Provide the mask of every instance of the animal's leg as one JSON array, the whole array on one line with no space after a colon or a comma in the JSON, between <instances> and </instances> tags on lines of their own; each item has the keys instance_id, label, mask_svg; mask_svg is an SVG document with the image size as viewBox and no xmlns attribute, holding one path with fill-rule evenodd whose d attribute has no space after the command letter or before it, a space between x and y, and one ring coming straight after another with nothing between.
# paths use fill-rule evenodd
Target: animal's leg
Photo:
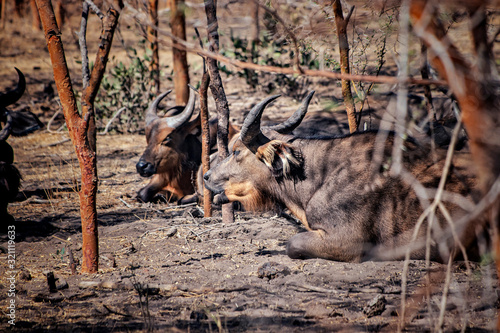
<instances>
[{"instance_id":1,"label":"animal's leg","mask_svg":"<svg viewBox=\"0 0 500 333\"><path fill-rule=\"evenodd\" d=\"M197 203L199 201L199 197L198 194L194 193L196 194L192 194L184 196L177 201L177 204L180 205L184 205L193 203Z\"/></svg>"},{"instance_id":2,"label":"animal's leg","mask_svg":"<svg viewBox=\"0 0 500 333\"><path fill-rule=\"evenodd\" d=\"M315 230L311 231L303 232L292 237L287 244L287 253L290 258L295 259L304 259L321 258L331 260L350 262L356 261L360 261L363 253L363 248L365 244L361 240L349 239L343 239L333 234L329 234L322 230Z\"/></svg>"},{"instance_id":3,"label":"animal's leg","mask_svg":"<svg viewBox=\"0 0 500 333\"><path fill-rule=\"evenodd\" d=\"M158 175L154 175L148 185L141 189L138 193L138 198L144 202L150 202L156 194L162 190L164 186L164 182L162 180Z\"/></svg>"}]
</instances>

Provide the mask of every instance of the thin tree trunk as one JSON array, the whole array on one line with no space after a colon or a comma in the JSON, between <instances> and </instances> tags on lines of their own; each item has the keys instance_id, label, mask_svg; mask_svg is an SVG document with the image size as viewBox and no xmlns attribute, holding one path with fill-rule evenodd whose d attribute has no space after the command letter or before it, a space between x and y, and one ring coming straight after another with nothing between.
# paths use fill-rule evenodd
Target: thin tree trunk
<instances>
[{"instance_id":1,"label":"thin tree trunk","mask_svg":"<svg viewBox=\"0 0 500 333\"><path fill-rule=\"evenodd\" d=\"M184 105L187 103L189 96L189 90L188 86L189 82L189 75L186 51L177 48L178 43L173 40L173 59L174 81L176 96L176 105ZM171 29L174 36L183 40L186 40L185 24L185 4L183 0L170 0L171 20Z\"/></svg>"},{"instance_id":2,"label":"thin tree trunk","mask_svg":"<svg viewBox=\"0 0 500 333\"><path fill-rule=\"evenodd\" d=\"M257 65L259 55L257 46L260 45L260 36L259 15L260 7L259 3L253 0L249 0L250 4L249 4L251 12L252 22L250 35L251 49L251 62ZM258 85L258 77L257 73L253 70L249 69L245 69L246 76L248 85L249 83L253 89Z\"/></svg>"},{"instance_id":3,"label":"thin tree trunk","mask_svg":"<svg viewBox=\"0 0 500 333\"><path fill-rule=\"evenodd\" d=\"M155 89L155 93L160 93L160 84L159 61L158 34L157 28L158 26L158 0L149 0L148 9L149 20L151 24L147 29L147 37L152 54L150 66L150 70L152 74L153 80L153 84Z\"/></svg>"},{"instance_id":4,"label":"thin tree trunk","mask_svg":"<svg viewBox=\"0 0 500 333\"><path fill-rule=\"evenodd\" d=\"M36 0L38 11L41 19L54 73L54 77L69 132L81 169L80 209L82 224L82 248L83 252L82 267L82 273L95 273L98 269L98 244L96 198L98 181L96 161L95 140L95 131L90 131L94 118L93 105L106 65L113 35L118 21L119 12L111 7L104 19L98 52L88 86L82 93L82 115L80 116L66 61L63 47L53 8L49 0ZM115 1L117 8L123 8L121 1ZM89 137L89 133L94 137Z\"/></svg>"},{"instance_id":5,"label":"thin tree trunk","mask_svg":"<svg viewBox=\"0 0 500 333\"><path fill-rule=\"evenodd\" d=\"M252 22L250 36L252 43L259 43L260 41L260 37L259 16L259 9L260 7L258 3L252 0L249 0L250 4L249 4L251 12Z\"/></svg>"},{"instance_id":6,"label":"thin tree trunk","mask_svg":"<svg viewBox=\"0 0 500 333\"><path fill-rule=\"evenodd\" d=\"M2 31L5 27L6 15L6 0L1 0L0 9L0 29L2 29Z\"/></svg>"},{"instance_id":7,"label":"thin tree trunk","mask_svg":"<svg viewBox=\"0 0 500 333\"><path fill-rule=\"evenodd\" d=\"M18 19L23 17L24 6L24 4L23 0L15 0L14 3L14 16L17 20Z\"/></svg>"},{"instance_id":8,"label":"thin tree trunk","mask_svg":"<svg viewBox=\"0 0 500 333\"><path fill-rule=\"evenodd\" d=\"M202 139L202 158L203 174L209 171L210 167L210 135L207 94L210 81L210 77L209 73L205 69L204 65L204 71L201 82L201 86L199 90L200 100L201 117ZM204 210L204 217L212 217L212 192L203 185L203 194L204 198L203 202Z\"/></svg>"},{"instance_id":9,"label":"thin tree trunk","mask_svg":"<svg viewBox=\"0 0 500 333\"><path fill-rule=\"evenodd\" d=\"M216 104L218 117L217 141L219 160L223 160L229 155L228 150L229 109L228 104L219 71L217 61L212 58L207 59L208 69L211 81L210 86L211 91ZM218 24L216 10L217 4L216 0L205 0L205 9L207 17L207 32L210 52L219 53L219 45ZM232 223L234 220L234 216L232 204L230 203L222 205L222 219L224 223Z\"/></svg>"},{"instance_id":10,"label":"thin tree trunk","mask_svg":"<svg viewBox=\"0 0 500 333\"><path fill-rule=\"evenodd\" d=\"M337 33L339 43L340 60L341 74L350 74L349 55L349 47L347 33L347 26L355 6L351 7L350 11L346 18L344 19L341 2L340 0L334 0L332 4L334 13ZM357 129L356 112L355 105L351 90L351 82L347 79L341 79L342 91L347 114L350 133L354 133Z\"/></svg>"},{"instance_id":11,"label":"thin tree trunk","mask_svg":"<svg viewBox=\"0 0 500 333\"><path fill-rule=\"evenodd\" d=\"M64 8L63 0L57 0L56 3L55 13L57 25L58 25L59 29L62 29L64 25L65 21L65 6Z\"/></svg>"},{"instance_id":12,"label":"thin tree trunk","mask_svg":"<svg viewBox=\"0 0 500 333\"><path fill-rule=\"evenodd\" d=\"M38 31L42 30L41 29L41 23L37 8L36 9L36 4L35 0L30 0L30 5L32 17L32 26L33 30Z\"/></svg>"}]
</instances>

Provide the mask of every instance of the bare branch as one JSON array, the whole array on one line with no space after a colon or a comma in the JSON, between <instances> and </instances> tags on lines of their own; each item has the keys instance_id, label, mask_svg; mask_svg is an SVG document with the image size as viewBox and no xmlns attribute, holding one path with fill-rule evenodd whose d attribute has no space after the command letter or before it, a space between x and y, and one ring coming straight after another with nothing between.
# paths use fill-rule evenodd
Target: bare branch
<instances>
[{"instance_id":1,"label":"bare branch","mask_svg":"<svg viewBox=\"0 0 500 333\"><path fill-rule=\"evenodd\" d=\"M444 289L443 289L440 309L440 313L439 317L438 322L436 325L436 331L442 331L444 322L444 316L446 311L446 305L449 289L451 278L451 270L453 259L453 255L450 255L449 258L447 266L445 281Z\"/></svg>"},{"instance_id":2,"label":"bare branch","mask_svg":"<svg viewBox=\"0 0 500 333\"><path fill-rule=\"evenodd\" d=\"M182 49L188 52L193 53L228 64L240 69L248 69L272 73L295 75L301 75L313 77L319 77L328 78L336 80L344 79L356 81L393 84L401 83L401 80L393 76L377 76L350 74L343 74L330 71L320 70L301 69L301 72L297 69L289 67L280 67L265 65L259 65L254 63L241 61L229 58L213 52L205 50L174 36L168 31L158 28L160 33L169 39L159 41L167 47L174 47ZM446 86L447 82L443 80L423 79L409 77L404 82L408 84ZM129 6L127 8L128 12L133 12L132 16L136 19L141 21L143 25L147 25L142 15L136 10ZM172 41L176 42L175 46Z\"/></svg>"},{"instance_id":3,"label":"bare branch","mask_svg":"<svg viewBox=\"0 0 500 333\"><path fill-rule=\"evenodd\" d=\"M66 124L61 125L58 129L54 131L54 130L51 129L52 123L55 119L61 112L63 110L59 110L54 113L54 114L50 119L47 124L47 131L50 133L56 133L61 131L66 125Z\"/></svg>"},{"instance_id":4,"label":"bare branch","mask_svg":"<svg viewBox=\"0 0 500 333\"><path fill-rule=\"evenodd\" d=\"M94 4L93 1L89 0L85 0L85 3L90 6L90 7L98 17L102 20L103 20L105 16L104 15L100 10L97 5Z\"/></svg>"},{"instance_id":5,"label":"bare branch","mask_svg":"<svg viewBox=\"0 0 500 333\"><path fill-rule=\"evenodd\" d=\"M346 25L348 24L353 13L355 8L354 4L352 7L351 5L351 7L348 14L345 19Z\"/></svg>"},{"instance_id":6,"label":"bare branch","mask_svg":"<svg viewBox=\"0 0 500 333\"><path fill-rule=\"evenodd\" d=\"M121 113L122 112L127 109L126 107L122 107L117 111L115 113L112 117L108 122L103 131L103 132L96 133L99 135L105 135L109 132L108 131L111 124Z\"/></svg>"},{"instance_id":7,"label":"bare branch","mask_svg":"<svg viewBox=\"0 0 500 333\"><path fill-rule=\"evenodd\" d=\"M89 6L88 2L83 2L82 13L82 18L80 27L80 31L76 33L79 38L79 43L81 52L82 62L82 73L83 87L84 89L88 87L90 78L89 64L88 61L88 53L86 41L86 35L88 16L89 10Z\"/></svg>"},{"instance_id":8,"label":"bare branch","mask_svg":"<svg viewBox=\"0 0 500 333\"><path fill-rule=\"evenodd\" d=\"M89 86L85 89L82 97L82 101L86 101L89 105L93 104L96 95L102 79L108 59L114 32L118 23L118 17L119 15L118 10L122 8L115 9L113 7L108 10L108 14L103 21L103 26L100 39L101 40L95 60L94 65L90 79Z\"/></svg>"},{"instance_id":9,"label":"bare branch","mask_svg":"<svg viewBox=\"0 0 500 333\"><path fill-rule=\"evenodd\" d=\"M295 50L295 54L294 61L296 69L302 74L302 70L300 66L300 60L299 58L300 52L297 39L296 37L286 24L284 21L277 12L276 10L273 10L263 4L261 4L259 0L252 0L267 12L277 19L283 27L288 36L291 38L294 45Z\"/></svg>"},{"instance_id":10,"label":"bare branch","mask_svg":"<svg viewBox=\"0 0 500 333\"><path fill-rule=\"evenodd\" d=\"M413 31L433 50L435 55L441 62L443 69L443 73L447 81L453 83L455 94L462 95L465 93L466 85L465 79L461 70L457 71L455 66L463 66L463 68L470 68L470 66L460 55L449 39L444 35L443 28L434 21L432 19L436 10L433 4L426 2L418 21L413 23ZM411 15L416 16L416 14Z\"/></svg>"},{"instance_id":11,"label":"bare branch","mask_svg":"<svg viewBox=\"0 0 500 333\"><path fill-rule=\"evenodd\" d=\"M194 29L199 41L201 49L203 49L203 44L199 31L197 27L194 28Z\"/></svg>"}]
</instances>

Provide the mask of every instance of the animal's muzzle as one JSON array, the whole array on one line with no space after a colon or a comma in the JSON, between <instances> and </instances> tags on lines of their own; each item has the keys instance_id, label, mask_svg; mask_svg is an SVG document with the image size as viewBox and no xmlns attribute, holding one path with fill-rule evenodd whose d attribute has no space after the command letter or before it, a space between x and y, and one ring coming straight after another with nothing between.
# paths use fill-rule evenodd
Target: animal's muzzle
<instances>
[{"instance_id":1,"label":"animal's muzzle","mask_svg":"<svg viewBox=\"0 0 500 333\"><path fill-rule=\"evenodd\" d=\"M225 204L230 202L226 195L224 191L224 188L212 182L210 178L211 174L211 170L210 170L206 173L205 173L203 177L205 185L206 188L213 192L214 196L213 199L213 203L219 205Z\"/></svg>"},{"instance_id":2,"label":"animal's muzzle","mask_svg":"<svg viewBox=\"0 0 500 333\"><path fill-rule=\"evenodd\" d=\"M213 203L219 205L225 204L230 202L225 193L223 187L218 186L214 183L212 182L210 178L211 174L211 170L210 170L206 173L205 173L203 177L205 185L206 188L213 192L214 196L213 199Z\"/></svg>"},{"instance_id":3,"label":"animal's muzzle","mask_svg":"<svg viewBox=\"0 0 500 333\"><path fill-rule=\"evenodd\" d=\"M155 174L156 173L156 169L153 164L140 160L136 165L137 172L143 177L149 177Z\"/></svg>"},{"instance_id":4,"label":"animal's muzzle","mask_svg":"<svg viewBox=\"0 0 500 333\"><path fill-rule=\"evenodd\" d=\"M214 195L219 194L224 192L224 189L221 187L212 182L210 178L211 176L212 170L208 170L203 176L205 187L214 193Z\"/></svg>"}]
</instances>

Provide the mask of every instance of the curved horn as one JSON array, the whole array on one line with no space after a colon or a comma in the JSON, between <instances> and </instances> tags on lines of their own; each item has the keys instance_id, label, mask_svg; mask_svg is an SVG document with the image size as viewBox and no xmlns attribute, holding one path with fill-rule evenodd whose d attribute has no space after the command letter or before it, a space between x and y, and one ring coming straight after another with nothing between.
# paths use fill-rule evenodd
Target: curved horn
<instances>
[{"instance_id":1,"label":"curved horn","mask_svg":"<svg viewBox=\"0 0 500 333\"><path fill-rule=\"evenodd\" d=\"M242 126L240 137L243 143L246 145L250 144L254 139L261 131L260 126L261 118L264 108L271 102L282 95L275 95L270 97L269 97L254 106L246 117Z\"/></svg>"},{"instance_id":2,"label":"curved horn","mask_svg":"<svg viewBox=\"0 0 500 333\"><path fill-rule=\"evenodd\" d=\"M26 86L26 82L25 77L21 71L17 68L15 66L15 70L17 71L19 79L18 82L17 87L13 90L9 91L6 93L0 94L0 106L1 106L5 107L14 103L18 101L22 96L25 90Z\"/></svg>"},{"instance_id":3,"label":"curved horn","mask_svg":"<svg viewBox=\"0 0 500 333\"><path fill-rule=\"evenodd\" d=\"M195 93L190 90L190 93L188 102L183 111L179 114L165 118L165 122L166 121L168 126L172 128L176 128L182 125L190 119L193 113L195 106Z\"/></svg>"},{"instance_id":4,"label":"curved horn","mask_svg":"<svg viewBox=\"0 0 500 333\"><path fill-rule=\"evenodd\" d=\"M150 106L146 112L145 118L146 126L147 126L153 121L159 118L157 114L158 104L173 90L168 90L157 97Z\"/></svg>"},{"instance_id":5,"label":"curved horn","mask_svg":"<svg viewBox=\"0 0 500 333\"><path fill-rule=\"evenodd\" d=\"M7 120L4 127L0 132L0 141L2 141L7 140L7 139L11 133L12 129L12 124L13 120L12 117L8 111L6 114L6 116Z\"/></svg>"},{"instance_id":6,"label":"curved horn","mask_svg":"<svg viewBox=\"0 0 500 333\"><path fill-rule=\"evenodd\" d=\"M269 127L271 129L281 134L288 134L294 130L295 128L299 126L306 114L308 109L308 106L315 92L316 91L311 91L303 100L301 106L295 111L293 115L284 122L280 124Z\"/></svg>"}]
</instances>

